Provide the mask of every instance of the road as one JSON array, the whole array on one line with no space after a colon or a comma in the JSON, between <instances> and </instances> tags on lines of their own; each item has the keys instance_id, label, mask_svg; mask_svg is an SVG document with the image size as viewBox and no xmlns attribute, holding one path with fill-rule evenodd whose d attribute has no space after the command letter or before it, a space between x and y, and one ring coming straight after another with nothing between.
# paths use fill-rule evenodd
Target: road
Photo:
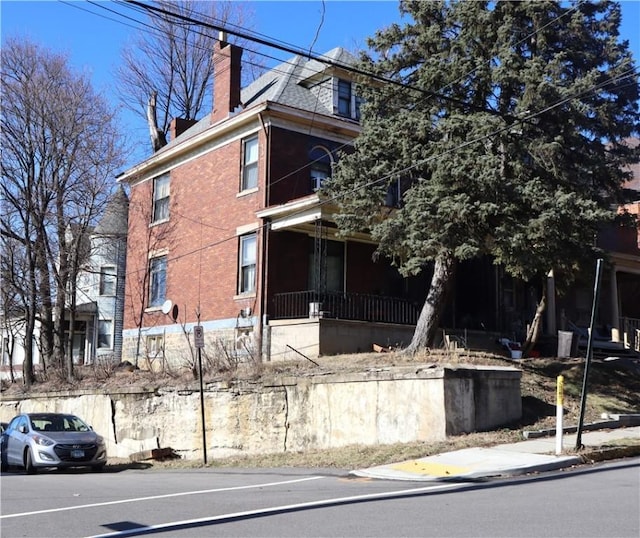
<instances>
[{"instance_id":1,"label":"road","mask_svg":"<svg viewBox=\"0 0 640 538\"><path fill-rule=\"evenodd\" d=\"M129 470L96 474L81 471L45 472L30 476L18 471L2 474L1 497L0 533L3 538L26 537L149 536L194 537L232 536L237 537L442 537L446 536L505 537L553 536L562 537L639 537L640 533L640 457L539 475L465 483L390 481L356 478L343 471L308 469L251 469Z\"/></svg>"}]
</instances>

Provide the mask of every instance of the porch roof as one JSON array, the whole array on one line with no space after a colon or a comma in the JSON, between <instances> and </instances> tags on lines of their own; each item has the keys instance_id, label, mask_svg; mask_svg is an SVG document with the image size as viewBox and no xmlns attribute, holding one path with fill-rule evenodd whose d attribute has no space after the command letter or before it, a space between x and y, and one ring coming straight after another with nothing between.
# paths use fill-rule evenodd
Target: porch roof
<instances>
[{"instance_id":1,"label":"porch roof","mask_svg":"<svg viewBox=\"0 0 640 538\"><path fill-rule=\"evenodd\" d=\"M319 219L325 219L330 220L333 212L321 199L318 194L314 194L298 199L276 206L269 207L256 213L257 217L271 220L271 229L276 230L295 227L304 224L313 222Z\"/></svg>"},{"instance_id":2,"label":"porch roof","mask_svg":"<svg viewBox=\"0 0 640 538\"><path fill-rule=\"evenodd\" d=\"M256 217L271 220L271 231L285 230L296 231L310 234L315 233L314 223L319 220L334 222L333 216L337 209L335 204L315 193L280 205L270 207L256 212ZM370 235L365 233L352 233L348 235L348 239L354 241L375 244ZM329 227L326 231L329 237L335 237L338 229Z\"/></svg>"}]
</instances>

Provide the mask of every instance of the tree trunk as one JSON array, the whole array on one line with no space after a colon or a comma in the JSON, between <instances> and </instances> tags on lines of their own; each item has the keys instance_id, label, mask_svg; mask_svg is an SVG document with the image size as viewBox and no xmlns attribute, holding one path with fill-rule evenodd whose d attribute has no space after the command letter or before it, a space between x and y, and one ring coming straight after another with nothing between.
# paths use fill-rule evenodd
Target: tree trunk
<instances>
[{"instance_id":1,"label":"tree trunk","mask_svg":"<svg viewBox=\"0 0 640 538\"><path fill-rule=\"evenodd\" d=\"M165 133L162 130L158 128L156 107L157 105L157 91L154 91L149 99L147 107L147 119L153 151L155 152L167 144Z\"/></svg>"},{"instance_id":2,"label":"tree trunk","mask_svg":"<svg viewBox=\"0 0 640 538\"><path fill-rule=\"evenodd\" d=\"M420 314L411 343L405 350L406 353L414 353L432 346L434 342L449 292L454 279L456 263L455 259L449 251L435 259L434 269L428 294Z\"/></svg>"},{"instance_id":3,"label":"tree trunk","mask_svg":"<svg viewBox=\"0 0 640 538\"><path fill-rule=\"evenodd\" d=\"M526 357L527 355L533 348L537 342L541 332L543 315L546 309L546 292L543 286L542 296L537 306L535 314L527 333L526 339L523 345L523 356Z\"/></svg>"}]
</instances>

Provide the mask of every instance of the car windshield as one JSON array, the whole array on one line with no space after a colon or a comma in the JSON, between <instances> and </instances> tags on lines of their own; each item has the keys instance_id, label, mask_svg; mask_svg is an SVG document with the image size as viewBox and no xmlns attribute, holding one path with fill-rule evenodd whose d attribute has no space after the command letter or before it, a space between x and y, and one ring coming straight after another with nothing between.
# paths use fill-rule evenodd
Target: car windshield
<instances>
[{"instance_id":1,"label":"car windshield","mask_svg":"<svg viewBox=\"0 0 640 538\"><path fill-rule=\"evenodd\" d=\"M85 432L90 430L89 426L76 416L70 415L31 415L30 417L32 429L36 431L52 432Z\"/></svg>"}]
</instances>

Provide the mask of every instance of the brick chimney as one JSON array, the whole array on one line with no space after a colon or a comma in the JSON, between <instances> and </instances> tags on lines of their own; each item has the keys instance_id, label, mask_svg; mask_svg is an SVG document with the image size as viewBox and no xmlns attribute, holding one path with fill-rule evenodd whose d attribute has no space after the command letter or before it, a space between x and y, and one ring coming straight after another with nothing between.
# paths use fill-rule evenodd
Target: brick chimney
<instances>
[{"instance_id":1,"label":"brick chimney","mask_svg":"<svg viewBox=\"0 0 640 538\"><path fill-rule=\"evenodd\" d=\"M170 140L173 141L184 132L198 122L195 120L189 120L182 118L175 118L171 120L169 128Z\"/></svg>"},{"instance_id":2,"label":"brick chimney","mask_svg":"<svg viewBox=\"0 0 640 538\"><path fill-rule=\"evenodd\" d=\"M220 32L220 36L214 47L213 59L214 65L214 103L211 121L215 123L228 117L230 113L241 103L240 96L241 84L241 61L242 49L232 44L226 42L227 37L225 32Z\"/></svg>"}]
</instances>

